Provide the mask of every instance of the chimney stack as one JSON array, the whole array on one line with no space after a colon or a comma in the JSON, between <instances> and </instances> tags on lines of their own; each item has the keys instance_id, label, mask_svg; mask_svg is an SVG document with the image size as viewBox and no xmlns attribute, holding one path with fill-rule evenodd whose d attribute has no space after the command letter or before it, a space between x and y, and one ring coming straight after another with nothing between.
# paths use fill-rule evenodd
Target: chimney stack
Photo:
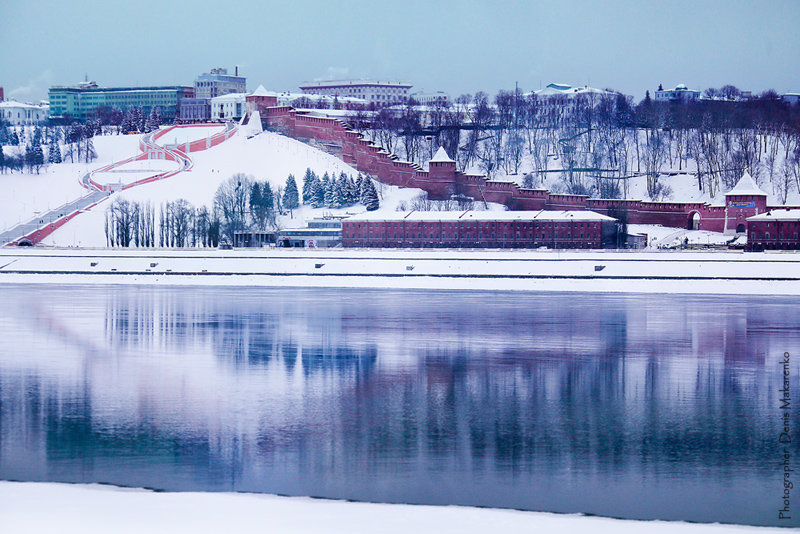
<instances>
[{"instance_id":1,"label":"chimney stack","mask_svg":"<svg viewBox=\"0 0 800 534\"><path fill-rule=\"evenodd\" d=\"M235 76L238 76L238 65L236 65L235 68Z\"/></svg>"}]
</instances>

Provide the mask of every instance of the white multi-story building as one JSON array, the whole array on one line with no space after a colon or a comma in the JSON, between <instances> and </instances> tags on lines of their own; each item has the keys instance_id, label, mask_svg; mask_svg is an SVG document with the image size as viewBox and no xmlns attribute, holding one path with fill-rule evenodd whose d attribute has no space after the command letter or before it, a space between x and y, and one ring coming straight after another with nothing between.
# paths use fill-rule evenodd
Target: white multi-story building
<instances>
[{"instance_id":1,"label":"white multi-story building","mask_svg":"<svg viewBox=\"0 0 800 534\"><path fill-rule=\"evenodd\" d=\"M654 100L658 102L671 102L680 101L685 103L688 102L697 101L700 96L700 91L688 89L686 85L680 84L673 89L665 90L660 88L656 91Z\"/></svg>"},{"instance_id":2,"label":"white multi-story building","mask_svg":"<svg viewBox=\"0 0 800 534\"><path fill-rule=\"evenodd\" d=\"M395 81L357 80L330 80L332 81L310 82L304 84L299 87L304 93L314 95L325 95L333 97L353 97L362 99L370 103L381 105L389 105L399 103L403 103L408 100L411 84Z\"/></svg>"},{"instance_id":3,"label":"white multi-story building","mask_svg":"<svg viewBox=\"0 0 800 534\"><path fill-rule=\"evenodd\" d=\"M223 122L226 121L236 121L242 118L245 114L247 109L246 102L247 93L232 93L221 96L215 97L211 99L211 120Z\"/></svg>"},{"instance_id":4,"label":"white multi-story building","mask_svg":"<svg viewBox=\"0 0 800 534\"><path fill-rule=\"evenodd\" d=\"M784 93L781 97L782 99L788 103L793 105L798 103L799 101L800 103L800 93Z\"/></svg>"},{"instance_id":5,"label":"white multi-story building","mask_svg":"<svg viewBox=\"0 0 800 534\"><path fill-rule=\"evenodd\" d=\"M450 98L447 93L440 91L434 92L417 92L410 95L413 100L423 105L445 105L450 102Z\"/></svg>"},{"instance_id":6,"label":"white multi-story building","mask_svg":"<svg viewBox=\"0 0 800 534\"><path fill-rule=\"evenodd\" d=\"M37 124L46 120L49 114L49 105L43 104L35 105L8 100L0 103L0 119L5 122L16 126Z\"/></svg>"}]
</instances>

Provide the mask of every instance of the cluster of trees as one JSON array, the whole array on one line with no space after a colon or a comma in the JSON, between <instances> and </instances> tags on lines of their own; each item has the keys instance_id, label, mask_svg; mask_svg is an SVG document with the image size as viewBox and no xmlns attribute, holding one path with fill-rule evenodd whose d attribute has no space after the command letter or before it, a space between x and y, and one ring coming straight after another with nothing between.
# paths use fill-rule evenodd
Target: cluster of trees
<instances>
[{"instance_id":1,"label":"cluster of trees","mask_svg":"<svg viewBox=\"0 0 800 534\"><path fill-rule=\"evenodd\" d=\"M19 127L11 126L0 119L0 146L18 147L7 154L0 148L0 173L11 172L20 172L39 173L44 166L68 161L72 163L78 162L89 163L97 158L92 138L105 132L124 133L146 133L158 129L162 122L161 108L155 106L146 118L143 114L141 108L131 107L124 113L118 108L99 107L95 112L94 117L82 123L76 121L66 124L62 121L50 122L38 126Z\"/></svg>"},{"instance_id":2,"label":"cluster of trees","mask_svg":"<svg viewBox=\"0 0 800 534\"><path fill-rule=\"evenodd\" d=\"M150 203L117 199L106 209L105 232L108 247L216 247L222 238L232 242L235 233L251 230L261 231L278 227L277 216L287 214L300 207L300 193L294 176L290 174L284 185L274 190L267 181L260 182L248 175L237 173L221 184L215 193L212 208L196 207L184 199L164 203L156 211ZM324 203L318 205L318 197L307 196L307 192L327 191L329 200L343 194L349 202L338 207L364 202L369 210L379 207L378 195L371 178L361 175L355 180L345 174L334 180L326 174L320 179L309 169L304 180L303 203L317 207L335 207ZM350 202L352 191L357 192L355 201Z\"/></svg>"},{"instance_id":3,"label":"cluster of trees","mask_svg":"<svg viewBox=\"0 0 800 534\"><path fill-rule=\"evenodd\" d=\"M141 107L133 106L127 110L123 115L117 107L111 114L111 121L107 124L117 127L119 133L125 134L134 133L148 133L159 128L163 122L161 108L156 106L152 108L146 119ZM98 117L105 116L103 112L97 111L95 114L98 120L103 120Z\"/></svg>"},{"instance_id":4,"label":"cluster of trees","mask_svg":"<svg viewBox=\"0 0 800 534\"><path fill-rule=\"evenodd\" d=\"M302 202L317 208L325 207L334 209L352 206L358 203L364 204L368 211L378 210L380 203L379 196L372 178L359 173L355 180L342 171L338 178L325 173L319 178L311 169L307 169L303 179ZM293 182L294 177L290 176Z\"/></svg>"},{"instance_id":5,"label":"cluster of trees","mask_svg":"<svg viewBox=\"0 0 800 534\"><path fill-rule=\"evenodd\" d=\"M61 126L47 125L31 127L15 127L0 123L0 147L5 146L15 147L7 153L0 149L0 173L11 172L20 172L39 173L43 167L49 164L56 164L64 161L89 163L97 157L92 138L101 131L97 121L88 121L84 124L76 123Z\"/></svg>"},{"instance_id":6,"label":"cluster of trees","mask_svg":"<svg viewBox=\"0 0 800 534\"><path fill-rule=\"evenodd\" d=\"M92 122L96 124L97 128L113 134L147 133L156 129L163 124L163 115L161 107L155 106L147 114L140 106L132 106L124 110L118 107L98 106L93 112L91 117L87 122ZM53 124L69 124L74 121L67 115L66 117L52 120Z\"/></svg>"},{"instance_id":7,"label":"cluster of trees","mask_svg":"<svg viewBox=\"0 0 800 534\"><path fill-rule=\"evenodd\" d=\"M480 211L486 208L486 204L477 203L471 199L464 198L441 200L430 200L426 192L422 192L408 202L404 201L400 201L396 207L396 211L408 211L412 210L421 211L456 211L475 210Z\"/></svg>"},{"instance_id":8,"label":"cluster of trees","mask_svg":"<svg viewBox=\"0 0 800 534\"><path fill-rule=\"evenodd\" d=\"M690 102L654 102L648 94L637 104L624 95L612 91L543 96L518 90L498 92L492 99L488 94L462 95L453 101L424 106L409 105L382 109L373 113L354 111L348 116L350 126L408 161L424 165L441 145L454 158L460 171L478 171L492 177L498 174L521 175L520 186L537 187L548 172L560 177L553 189L560 192L592 195L606 198L628 196L630 177L647 176L647 195L656 201L670 195L663 177L664 171L693 171L697 177L697 187L713 196L733 185L747 168L759 183L770 181L779 197L784 198L792 189L800 189L800 107L783 102L773 90L748 99L733 85L710 91L719 97Z\"/></svg>"},{"instance_id":9,"label":"cluster of trees","mask_svg":"<svg viewBox=\"0 0 800 534\"><path fill-rule=\"evenodd\" d=\"M122 199L117 199L106 209L105 232L108 247L215 247L219 244L221 222L217 214L208 210L205 206L197 208L184 199L164 203L157 212L150 202L139 202Z\"/></svg>"}]
</instances>

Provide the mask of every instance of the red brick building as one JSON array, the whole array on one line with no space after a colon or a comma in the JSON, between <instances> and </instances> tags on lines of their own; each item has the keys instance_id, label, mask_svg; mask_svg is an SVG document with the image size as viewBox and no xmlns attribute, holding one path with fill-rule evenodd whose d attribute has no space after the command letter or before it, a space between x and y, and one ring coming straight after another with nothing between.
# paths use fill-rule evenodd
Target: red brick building
<instances>
[{"instance_id":1,"label":"red brick building","mask_svg":"<svg viewBox=\"0 0 800 534\"><path fill-rule=\"evenodd\" d=\"M775 209L769 212L747 218L747 230L748 240L747 249L755 251L770 250L800 250L800 209Z\"/></svg>"},{"instance_id":2,"label":"red brick building","mask_svg":"<svg viewBox=\"0 0 800 534\"><path fill-rule=\"evenodd\" d=\"M565 249L591 249L616 247L620 229L616 219L589 211L541 211L530 211L479 212L471 211L429 212L366 213L345 219L342 223L342 243L344 247L385 248L534 248L543 247Z\"/></svg>"},{"instance_id":3,"label":"red brick building","mask_svg":"<svg viewBox=\"0 0 800 534\"><path fill-rule=\"evenodd\" d=\"M725 194L726 204L724 233L742 233L746 231L748 218L765 213L767 209L767 194L758 187L749 173L745 172L734 188Z\"/></svg>"}]
</instances>

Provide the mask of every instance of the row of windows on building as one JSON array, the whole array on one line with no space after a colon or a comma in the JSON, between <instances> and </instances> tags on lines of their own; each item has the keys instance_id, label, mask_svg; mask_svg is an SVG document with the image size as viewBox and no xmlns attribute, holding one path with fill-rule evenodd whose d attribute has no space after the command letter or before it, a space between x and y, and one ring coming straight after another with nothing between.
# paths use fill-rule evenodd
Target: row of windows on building
<instances>
[{"instance_id":1,"label":"row of windows on building","mask_svg":"<svg viewBox=\"0 0 800 534\"><path fill-rule=\"evenodd\" d=\"M455 233L451 234L443 233L441 235L432 232L428 233L394 234L363 232L357 233L348 233L347 237L354 239L385 239L389 238L396 239L425 239L434 238L451 239L455 240L460 239L509 239L509 233L497 234L477 234L468 233L460 235ZM555 239L576 239L593 238L598 237L597 234L582 233L578 234L567 233L562 235L552 235L548 238ZM516 232L516 239L545 239L549 237L544 233L535 234ZM511 238L514 238L514 234L511 234Z\"/></svg>"},{"instance_id":2,"label":"row of windows on building","mask_svg":"<svg viewBox=\"0 0 800 534\"><path fill-rule=\"evenodd\" d=\"M458 248L491 249L527 249L540 246L551 247L562 249L593 249L600 248L600 242L578 242L572 241L568 242L548 241L543 242L533 242L529 243L521 242L497 242L493 243L483 242L477 242L465 244L459 244ZM416 242L412 241L406 242L399 241L379 242L353 242L343 241L344 247L364 248L454 248L453 244L434 241L426 242Z\"/></svg>"}]
</instances>

